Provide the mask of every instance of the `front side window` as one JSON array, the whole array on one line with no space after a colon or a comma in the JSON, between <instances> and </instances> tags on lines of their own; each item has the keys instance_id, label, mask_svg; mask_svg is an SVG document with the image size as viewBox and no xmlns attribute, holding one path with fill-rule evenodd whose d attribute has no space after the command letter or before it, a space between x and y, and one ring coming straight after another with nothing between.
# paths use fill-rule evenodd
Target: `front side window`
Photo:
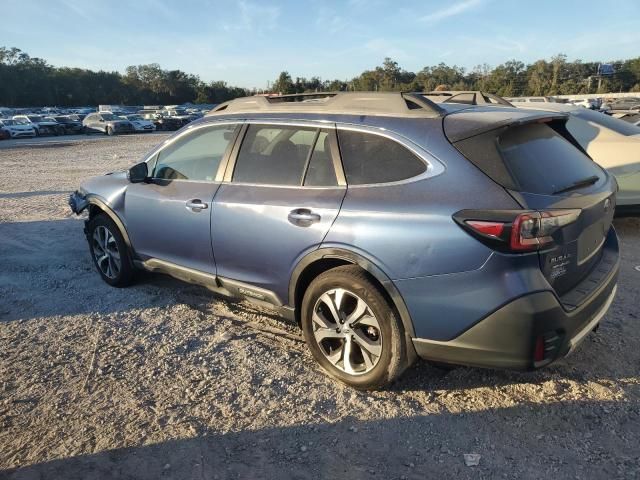
<instances>
[{"instance_id":1,"label":"front side window","mask_svg":"<svg viewBox=\"0 0 640 480\"><path fill-rule=\"evenodd\" d=\"M299 186L303 184L308 165L312 163L314 167L313 171L305 184L331 181L328 173L316 173L321 170L322 156L324 152L327 133L312 127L304 127L272 125L260 125L256 124L249 126L238 155L232 181L236 183L251 183L268 185ZM310 157L313 148L313 153Z\"/></svg>"},{"instance_id":2,"label":"front side window","mask_svg":"<svg viewBox=\"0 0 640 480\"><path fill-rule=\"evenodd\" d=\"M221 161L230 145L237 125L220 125L218 126L200 128L185 135L163 149L157 155L154 178L170 180L177 179L199 181L214 181Z\"/></svg>"},{"instance_id":3,"label":"front side window","mask_svg":"<svg viewBox=\"0 0 640 480\"><path fill-rule=\"evenodd\" d=\"M357 131L339 130L338 136L343 165L347 181L351 185L384 183L400 181L422 174L426 171L428 165L412 152L399 143L389 138L379 135Z\"/></svg>"}]
</instances>

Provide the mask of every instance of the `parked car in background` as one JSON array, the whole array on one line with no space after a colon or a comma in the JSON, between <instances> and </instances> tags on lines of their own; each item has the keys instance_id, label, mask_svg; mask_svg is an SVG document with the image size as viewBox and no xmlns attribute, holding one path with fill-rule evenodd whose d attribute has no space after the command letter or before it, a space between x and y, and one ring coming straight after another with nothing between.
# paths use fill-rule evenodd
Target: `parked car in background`
<instances>
[{"instance_id":1,"label":"parked car in background","mask_svg":"<svg viewBox=\"0 0 640 480\"><path fill-rule=\"evenodd\" d=\"M633 112L629 112L627 113L614 113L613 112L612 117L620 119L626 122L631 123L635 125L640 125L640 112L637 113Z\"/></svg>"},{"instance_id":2,"label":"parked car in background","mask_svg":"<svg viewBox=\"0 0 640 480\"><path fill-rule=\"evenodd\" d=\"M161 131L172 131L179 130L184 124L182 120L177 118L167 116L163 116L157 113L146 112L141 116L146 120L152 121L156 127L156 130Z\"/></svg>"},{"instance_id":3,"label":"parked car in background","mask_svg":"<svg viewBox=\"0 0 640 480\"><path fill-rule=\"evenodd\" d=\"M56 117L50 117L61 125L63 129L65 134L78 134L83 132L83 126L81 121L75 119L68 116L54 116Z\"/></svg>"},{"instance_id":4,"label":"parked car in background","mask_svg":"<svg viewBox=\"0 0 640 480\"><path fill-rule=\"evenodd\" d=\"M105 112L87 114L82 123L86 134L95 133L103 133L109 136L124 133L130 133L136 130L130 121L115 116L113 113Z\"/></svg>"},{"instance_id":5,"label":"parked car in background","mask_svg":"<svg viewBox=\"0 0 640 480\"><path fill-rule=\"evenodd\" d=\"M166 273L225 294L269 305L299 324L313 357L330 376L361 390L381 387L396 379L418 357L444 363L527 370L546 366L573 351L600 322L615 297L619 264L618 240L612 224L616 187L615 179L583 153L563 127L566 115L497 106L475 106L433 102L415 93L343 92L334 94L244 98L228 102L162 143L128 171L88 179L69 199L72 212L88 211L85 235L96 270L107 284L121 288L132 281L135 268Z\"/></svg>"},{"instance_id":6,"label":"parked car in background","mask_svg":"<svg viewBox=\"0 0 640 480\"><path fill-rule=\"evenodd\" d=\"M569 114L566 126L568 130L581 146L597 163L615 176L619 186L619 191L617 197L616 213L620 215L629 214L640 214L640 127L597 111L590 110L575 106L549 103L541 107L528 104L518 104L518 108L543 108L548 111Z\"/></svg>"},{"instance_id":7,"label":"parked car in background","mask_svg":"<svg viewBox=\"0 0 640 480\"><path fill-rule=\"evenodd\" d=\"M430 92L426 92L422 95L437 103L457 103L471 105L494 105L513 106L508 101L503 98L496 95L480 91L434 91Z\"/></svg>"},{"instance_id":8,"label":"parked car in background","mask_svg":"<svg viewBox=\"0 0 640 480\"><path fill-rule=\"evenodd\" d=\"M594 110L599 108L599 103L597 99L583 99L581 100L576 100L570 101L570 103L576 106L580 106L586 108Z\"/></svg>"},{"instance_id":9,"label":"parked car in background","mask_svg":"<svg viewBox=\"0 0 640 480\"><path fill-rule=\"evenodd\" d=\"M152 132L156 130L155 124L150 120L145 119L142 115L137 114L123 115L121 118L125 119L131 122L136 132Z\"/></svg>"},{"instance_id":10,"label":"parked car in background","mask_svg":"<svg viewBox=\"0 0 640 480\"><path fill-rule=\"evenodd\" d=\"M0 121L0 127L4 130L9 134L10 138L17 138L32 137L36 136L36 131L32 124L22 120L4 119Z\"/></svg>"},{"instance_id":11,"label":"parked car in background","mask_svg":"<svg viewBox=\"0 0 640 480\"><path fill-rule=\"evenodd\" d=\"M530 97L512 97L510 98L508 97L504 99L513 104L528 103L538 103L536 104L545 103L557 103L553 97L545 96L534 96Z\"/></svg>"},{"instance_id":12,"label":"parked car in background","mask_svg":"<svg viewBox=\"0 0 640 480\"><path fill-rule=\"evenodd\" d=\"M640 97L623 97L606 103L606 109L612 112L629 111L640 111Z\"/></svg>"},{"instance_id":13,"label":"parked car in background","mask_svg":"<svg viewBox=\"0 0 640 480\"><path fill-rule=\"evenodd\" d=\"M29 115L17 115L13 117L14 120L18 120L30 124L35 130L36 136L51 134L52 135L64 135L64 128L59 123L52 119L39 115L27 114Z\"/></svg>"}]
</instances>

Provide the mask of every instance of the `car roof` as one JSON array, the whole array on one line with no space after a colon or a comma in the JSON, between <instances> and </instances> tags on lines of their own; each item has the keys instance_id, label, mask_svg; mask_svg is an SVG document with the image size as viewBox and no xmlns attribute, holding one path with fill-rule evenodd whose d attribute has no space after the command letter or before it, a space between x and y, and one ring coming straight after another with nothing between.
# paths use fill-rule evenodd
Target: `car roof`
<instances>
[{"instance_id":1,"label":"car roof","mask_svg":"<svg viewBox=\"0 0 640 480\"><path fill-rule=\"evenodd\" d=\"M434 118L444 116L447 112L434 102L419 94L398 92L322 92L318 93L271 96L258 95L240 98L221 104L207 114L208 117L240 113L306 114L336 114L347 115L388 116L411 118Z\"/></svg>"},{"instance_id":2,"label":"car roof","mask_svg":"<svg viewBox=\"0 0 640 480\"><path fill-rule=\"evenodd\" d=\"M526 103L516 103L515 106L520 109L529 109L558 112L563 112L567 113L573 111L584 109L584 107L571 104L558 103L554 102L548 102L541 106L540 103Z\"/></svg>"}]
</instances>

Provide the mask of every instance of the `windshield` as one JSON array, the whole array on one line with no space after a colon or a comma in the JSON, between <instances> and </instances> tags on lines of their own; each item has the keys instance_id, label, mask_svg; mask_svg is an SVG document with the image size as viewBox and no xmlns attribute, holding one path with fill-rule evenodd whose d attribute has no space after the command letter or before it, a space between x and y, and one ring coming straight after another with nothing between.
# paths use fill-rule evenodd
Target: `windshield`
<instances>
[{"instance_id":1,"label":"windshield","mask_svg":"<svg viewBox=\"0 0 640 480\"><path fill-rule=\"evenodd\" d=\"M141 115L130 115L126 117L129 120L138 121L143 119Z\"/></svg>"},{"instance_id":2,"label":"windshield","mask_svg":"<svg viewBox=\"0 0 640 480\"><path fill-rule=\"evenodd\" d=\"M4 119L6 120L1 120L0 123L1 123L6 126L15 125L19 124L20 123L24 124L26 122L19 122L14 120Z\"/></svg>"},{"instance_id":3,"label":"windshield","mask_svg":"<svg viewBox=\"0 0 640 480\"><path fill-rule=\"evenodd\" d=\"M118 119L119 118L112 114L102 114L101 116L103 120L107 121L118 120Z\"/></svg>"},{"instance_id":4,"label":"windshield","mask_svg":"<svg viewBox=\"0 0 640 480\"><path fill-rule=\"evenodd\" d=\"M640 127L628 122L610 116L600 112L585 109L571 113L574 115L584 120L592 122L616 132L622 135L627 136L636 135L640 134Z\"/></svg>"},{"instance_id":5,"label":"windshield","mask_svg":"<svg viewBox=\"0 0 640 480\"><path fill-rule=\"evenodd\" d=\"M43 118L40 116L33 115L26 117L32 122L39 122L43 121Z\"/></svg>"}]
</instances>

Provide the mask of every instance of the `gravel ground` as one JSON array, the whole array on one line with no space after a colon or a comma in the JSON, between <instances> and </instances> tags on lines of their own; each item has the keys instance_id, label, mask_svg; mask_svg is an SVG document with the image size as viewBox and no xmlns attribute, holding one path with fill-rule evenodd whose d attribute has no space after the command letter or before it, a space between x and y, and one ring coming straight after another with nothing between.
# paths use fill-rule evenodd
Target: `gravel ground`
<instances>
[{"instance_id":1,"label":"gravel ground","mask_svg":"<svg viewBox=\"0 0 640 480\"><path fill-rule=\"evenodd\" d=\"M622 263L618 296L597 334L590 335L574 355L544 370L525 374L466 368L445 372L419 361L391 390L363 394L337 384L318 371L295 326L263 309L217 297L207 290L158 275L142 274L134 287L116 290L103 283L94 270L82 232L82 221L69 214L66 197L84 178L132 165L163 136L136 136L0 149L0 384L0 479L102 478L197 479L224 478L408 478L640 478L640 307L640 218L615 221L622 244ZM480 454L478 466L466 466L464 454Z\"/></svg>"}]
</instances>

